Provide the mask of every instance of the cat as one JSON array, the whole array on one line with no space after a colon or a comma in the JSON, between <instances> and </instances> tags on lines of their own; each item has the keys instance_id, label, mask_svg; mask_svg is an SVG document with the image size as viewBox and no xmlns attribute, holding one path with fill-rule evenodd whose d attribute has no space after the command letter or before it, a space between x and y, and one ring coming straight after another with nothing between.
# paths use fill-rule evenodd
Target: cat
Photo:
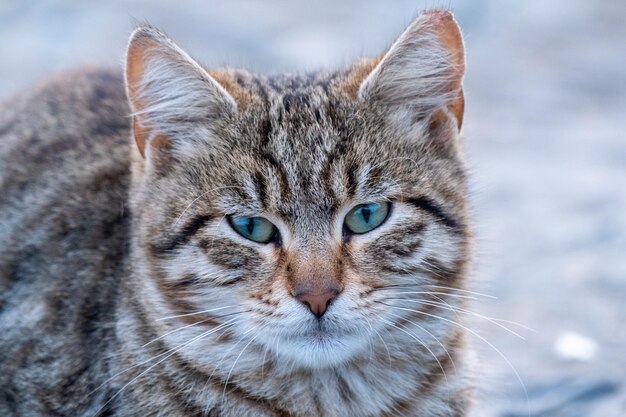
<instances>
[{"instance_id":1,"label":"cat","mask_svg":"<svg viewBox=\"0 0 626 417\"><path fill-rule=\"evenodd\" d=\"M463 115L464 46L457 22L447 9L423 11L382 56L358 61L341 70L303 75L260 76L237 69L205 70L156 28L139 26L129 40L124 74L97 68L66 73L2 102L0 120L0 416L172 416L268 417L467 416L473 401L473 378L466 329L455 314L466 305L471 234L467 211L467 175L459 138Z\"/></svg>"}]
</instances>

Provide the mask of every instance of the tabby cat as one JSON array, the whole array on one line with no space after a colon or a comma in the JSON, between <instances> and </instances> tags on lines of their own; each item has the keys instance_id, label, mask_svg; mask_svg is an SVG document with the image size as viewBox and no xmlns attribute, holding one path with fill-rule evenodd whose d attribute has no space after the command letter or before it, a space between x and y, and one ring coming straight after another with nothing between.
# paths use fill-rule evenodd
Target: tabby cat
<instances>
[{"instance_id":1,"label":"tabby cat","mask_svg":"<svg viewBox=\"0 0 626 417\"><path fill-rule=\"evenodd\" d=\"M144 25L133 32L127 51L125 80L114 71L91 69L65 74L2 102L0 119L0 416L144 416L297 417L466 416L470 407L472 382L464 329L454 312L465 305L470 234L466 206L466 172L459 145L463 108L464 48L457 24L449 11L433 10L421 13L384 55L360 61L342 70L304 75L262 76L235 69L205 70L158 30Z\"/></svg>"}]
</instances>

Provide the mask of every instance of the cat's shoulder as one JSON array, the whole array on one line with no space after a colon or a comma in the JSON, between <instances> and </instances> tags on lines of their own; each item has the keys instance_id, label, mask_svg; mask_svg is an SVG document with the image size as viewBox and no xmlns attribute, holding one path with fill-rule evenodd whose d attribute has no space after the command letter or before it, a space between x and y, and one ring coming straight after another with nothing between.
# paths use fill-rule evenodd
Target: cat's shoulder
<instances>
[{"instance_id":1,"label":"cat's shoulder","mask_svg":"<svg viewBox=\"0 0 626 417\"><path fill-rule=\"evenodd\" d=\"M35 132L52 129L56 131L61 130L67 133L84 134L84 127L99 127L92 125L88 125L84 122L97 120L101 126L103 122L119 124L121 119L128 119L129 113L121 71L112 69L86 67L56 74L37 84L0 100L0 137L6 147L6 141L11 139L13 135L24 131Z\"/></svg>"},{"instance_id":2,"label":"cat's shoulder","mask_svg":"<svg viewBox=\"0 0 626 417\"><path fill-rule=\"evenodd\" d=\"M0 103L0 237L0 307L4 297L11 297L10 288L18 288L16 282L23 282L25 286L33 285L36 276L48 289L56 283L62 287L65 280L75 276L77 270L102 279L103 263L122 256L107 248L123 248L126 242L127 218L125 207L130 177L130 131L129 110L122 76L115 71L96 69L81 69L56 75L34 87L17 93Z\"/></svg>"},{"instance_id":3,"label":"cat's shoulder","mask_svg":"<svg viewBox=\"0 0 626 417\"><path fill-rule=\"evenodd\" d=\"M50 236L50 231L58 229L63 236L67 228L56 225L83 221L102 222L109 218L117 218L120 204L125 200L130 174L130 129L129 112L122 75L118 71L86 68L57 74L38 85L18 93L0 102L0 234L8 241L14 236L16 248L26 239L26 235L36 232ZM97 218L91 219L81 213L98 213ZM115 201L116 208L108 207Z\"/></svg>"},{"instance_id":4,"label":"cat's shoulder","mask_svg":"<svg viewBox=\"0 0 626 417\"><path fill-rule=\"evenodd\" d=\"M129 140L129 111L121 71L95 68L83 68L55 75L33 87L16 93L0 101L0 185L4 188L24 176L24 180L33 181L37 172L45 172L64 171L66 175L71 173L73 167L84 166L91 161L108 159L115 163L125 164L126 147Z\"/></svg>"}]
</instances>

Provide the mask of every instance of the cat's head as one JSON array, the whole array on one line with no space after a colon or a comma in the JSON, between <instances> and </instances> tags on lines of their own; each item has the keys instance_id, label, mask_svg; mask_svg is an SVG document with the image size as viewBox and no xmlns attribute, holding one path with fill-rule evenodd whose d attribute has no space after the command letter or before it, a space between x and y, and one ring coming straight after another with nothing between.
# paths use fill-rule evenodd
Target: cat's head
<instances>
[{"instance_id":1,"label":"cat's head","mask_svg":"<svg viewBox=\"0 0 626 417\"><path fill-rule=\"evenodd\" d=\"M458 141L463 111L462 77L464 70L464 51L458 27L449 12L435 11L421 14L382 57L357 62L345 70L304 76L257 77L240 70L206 71L161 33L149 27L138 28L131 37L127 58L127 90L133 113L133 130L137 150L134 165L135 264L140 280L137 291L165 343L202 363L215 362L214 349L239 343L236 354L244 347L297 367L319 368L343 364L394 337L401 339L414 324L441 338L451 326L429 316L449 314L442 307L447 294L461 288L468 255L465 174Z\"/></svg>"}]
</instances>

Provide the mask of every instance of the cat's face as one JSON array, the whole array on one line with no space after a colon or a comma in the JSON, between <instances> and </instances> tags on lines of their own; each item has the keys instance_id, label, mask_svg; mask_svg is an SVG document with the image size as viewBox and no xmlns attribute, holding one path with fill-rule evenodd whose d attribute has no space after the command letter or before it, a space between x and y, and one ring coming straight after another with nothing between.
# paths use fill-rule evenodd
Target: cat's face
<instances>
[{"instance_id":1,"label":"cat's face","mask_svg":"<svg viewBox=\"0 0 626 417\"><path fill-rule=\"evenodd\" d=\"M135 196L137 258L145 278L140 287L155 318L155 326L167 343L199 363L215 366L215 353L246 348L296 367L321 368L338 365L367 354L368 350L415 324L436 337L443 337L450 326L432 319L431 315L449 316L444 310L438 312L437 296L461 287L467 256L468 235L465 212L465 175L456 144L460 119L453 108L396 108L391 100L365 98L378 94L382 77L377 59L334 74L310 77L256 78L240 71L214 72L210 78L219 88L209 103L198 98L177 115L161 114L153 107L142 114L169 119L159 131L146 133L148 122L135 133L145 160L138 161ZM184 97L185 90L161 94L159 101L192 99L201 86ZM157 67L146 90L159 84ZM195 114L215 106L208 114Z\"/></svg>"}]
</instances>

